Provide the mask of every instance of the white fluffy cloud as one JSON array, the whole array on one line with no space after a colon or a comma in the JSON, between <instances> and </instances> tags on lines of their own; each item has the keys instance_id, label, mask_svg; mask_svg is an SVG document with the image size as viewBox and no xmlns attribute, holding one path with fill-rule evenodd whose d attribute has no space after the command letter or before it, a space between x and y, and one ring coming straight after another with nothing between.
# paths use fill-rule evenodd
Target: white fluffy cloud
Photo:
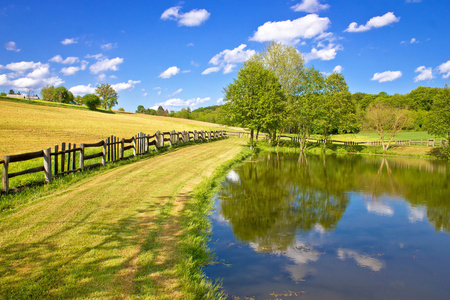
<instances>
[{"instance_id":1,"label":"white fluffy cloud","mask_svg":"<svg viewBox=\"0 0 450 300\"><path fill-rule=\"evenodd\" d=\"M271 41L280 42L284 44L293 45L299 43L301 39L310 39L318 36L324 33L328 28L330 21L327 17L323 18L320 17L316 14L309 14L309 15L293 20L294 21L289 20L277 22L267 22L261 26L258 27L258 29L250 40L261 42L269 42Z\"/></svg>"},{"instance_id":2,"label":"white fluffy cloud","mask_svg":"<svg viewBox=\"0 0 450 300\"><path fill-rule=\"evenodd\" d=\"M30 69L34 69L38 68L42 66L42 63L38 62L36 63L33 61L28 61L30 62L24 61L20 62L17 62L8 64L3 68L16 72L24 72Z\"/></svg>"},{"instance_id":3,"label":"white fluffy cloud","mask_svg":"<svg viewBox=\"0 0 450 300\"><path fill-rule=\"evenodd\" d=\"M377 81L381 83L382 82L386 82L393 81L403 76L401 71L386 71L381 73L376 73L374 74L372 79L371 80Z\"/></svg>"},{"instance_id":4,"label":"white fluffy cloud","mask_svg":"<svg viewBox=\"0 0 450 300\"><path fill-rule=\"evenodd\" d=\"M76 96L83 96L87 94L91 94L95 93L95 87L91 87L91 84L86 85L78 85L70 88L69 91L70 91Z\"/></svg>"},{"instance_id":5,"label":"white fluffy cloud","mask_svg":"<svg viewBox=\"0 0 450 300\"><path fill-rule=\"evenodd\" d=\"M328 9L330 6L327 4L320 4L319 0L303 0L302 2L295 5L291 7L291 9L297 12L303 12L314 13L323 10Z\"/></svg>"},{"instance_id":6,"label":"white fluffy cloud","mask_svg":"<svg viewBox=\"0 0 450 300\"><path fill-rule=\"evenodd\" d=\"M322 43L317 44L319 49L318 49L314 47L311 51L312 52L304 54L305 61L308 61L316 59L324 60L325 61L332 60L336 57L337 53L338 50L342 50L343 49L341 45L330 43L326 46Z\"/></svg>"},{"instance_id":7,"label":"white fluffy cloud","mask_svg":"<svg viewBox=\"0 0 450 300\"><path fill-rule=\"evenodd\" d=\"M176 75L180 72L180 69L178 67L174 66L173 66L171 67L170 67L159 75L158 77L161 78L166 79Z\"/></svg>"},{"instance_id":8,"label":"white fluffy cloud","mask_svg":"<svg viewBox=\"0 0 450 300\"><path fill-rule=\"evenodd\" d=\"M414 78L415 83L416 82L427 80L430 80L434 78L433 74L432 73L432 68L427 68L424 66L420 66L414 71L420 74Z\"/></svg>"},{"instance_id":9,"label":"white fluffy cloud","mask_svg":"<svg viewBox=\"0 0 450 300\"><path fill-rule=\"evenodd\" d=\"M90 70L92 74L96 74L110 70L115 71L119 70L118 65L119 65L123 62L123 58L115 57L117 58L110 59L102 57L102 58L95 63L90 66Z\"/></svg>"},{"instance_id":10,"label":"white fluffy cloud","mask_svg":"<svg viewBox=\"0 0 450 300\"><path fill-rule=\"evenodd\" d=\"M201 74L204 75L215 72L219 72L222 68L224 74L231 73L236 66L236 63L240 63L244 62L257 53L255 50L244 50L247 45L241 43L241 45L231 50L227 49L214 56L208 63L216 66L205 69Z\"/></svg>"},{"instance_id":11,"label":"white fluffy cloud","mask_svg":"<svg viewBox=\"0 0 450 300\"><path fill-rule=\"evenodd\" d=\"M22 50L20 49L18 49L15 42L14 41L10 41L10 42L5 43L5 49L9 51L11 51L18 52Z\"/></svg>"},{"instance_id":12,"label":"white fluffy cloud","mask_svg":"<svg viewBox=\"0 0 450 300\"><path fill-rule=\"evenodd\" d=\"M172 7L164 11L160 18L163 20L173 20L178 22L178 26L186 26L190 27L199 26L203 23L210 17L210 13L204 9L195 9L190 11L186 13L180 13L181 6Z\"/></svg>"},{"instance_id":13,"label":"white fluffy cloud","mask_svg":"<svg viewBox=\"0 0 450 300\"><path fill-rule=\"evenodd\" d=\"M48 61L59 63L62 64L73 64L79 62L79 58L77 57L68 57L65 59L62 58L61 55L57 55L53 57Z\"/></svg>"},{"instance_id":14,"label":"white fluffy cloud","mask_svg":"<svg viewBox=\"0 0 450 300\"><path fill-rule=\"evenodd\" d=\"M161 106L166 109L173 110L174 110L186 107L190 107L192 108L202 103L210 101L211 99L210 97L207 97L203 98L194 98L186 100L183 100L179 98L173 98L168 100L164 102L156 103L152 108L152 109L156 109L160 106Z\"/></svg>"},{"instance_id":15,"label":"white fluffy cloud","mask_svg":"<svg viewBox=\"0 0 450 300\"><path fill-rule=\"evenodd\" d=\"M179 89L172 93L169 97L173 97L174 96L181 93L183 90L181 87L180 89Z\"/></svg>"},{"instance_id":16,"label":"white fluffy cloud","mask_svg":"<svg viewBox=\"0 0 450 300\"><path fill-rule=\"evenodd\" d=\"M138 81L128 80L128 82L119 83L111 85L113 89L117 92L124 90L130 90L134 88L136 84L142 83L141 82L139 79Z\"/></svg>"},{"instance_id":17,"label":"white fluffy cloud","mask_svg":"<svg viewBox=\"0 0 450 300\"><path fill-rule=\"evenodd\" d=\"M343 69L344 68L340 65L337 65L333 70L332 72L338 73L342 73Z\"/></svg>"},{"instance_id":18,"label":"white fluffy cloud","mask_svg":"<svg viewBox=\"0 0 450 300\"><path fill-rule=\"evenodd\" d=\"M374 28L378 28L383 27L396 22L399 22L400 18L395 16L393 12L389 12L382 16L377 16L372 18L364 25L359 25L355 22L352 22L349 26L345 31L350 32L362 32L370 30Z\"/></svg>"},{"instance_id":19,"label":"white fluffy cloud","mask_svg":"<svg viewBox=\"0 0 450 300\"><path fill-rule=\"evenodd\" d=\"M68 38L64 39L62 42L61 40L61 44L66 45L74 44L78 43L78 39L76 38Z\"/></svg>"},{"instance_id":20,"label":"white fluffy cloud","mask_svg":"<svg viewBox=\"0 0 450 300\"><path fill-rule=\"evenodd\" d=\"M338 258L343 261L347 259L347 258L351 258L354 259L358 266L368 268L372 270L373 271L377 272L384 268L386 266L385 265L382 261L377 258L372 257L364 254L361 254L353 250L339 248L337 252Z\"/></svg>"},{"instance_id":21,"label":"white fluffy cloud","mask_svg":"<svg viewBox=\"0 0 450 300\"><path fill-rule=\"evenodd\" d=\"M438 67L438 69L441 74L443 74L443 78L449 78L450 76L450 60L442 64Z\"/></svg>"}]
</instances>

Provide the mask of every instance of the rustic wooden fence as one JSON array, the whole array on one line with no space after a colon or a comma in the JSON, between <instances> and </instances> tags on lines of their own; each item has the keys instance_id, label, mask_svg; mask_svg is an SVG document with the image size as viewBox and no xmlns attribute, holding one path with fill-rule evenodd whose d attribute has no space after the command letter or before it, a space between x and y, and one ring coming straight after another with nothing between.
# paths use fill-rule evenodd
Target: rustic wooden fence
<instances>
[{"instance_id":1,"label":"rustic wooden fence","mask_svg":"<svg viewBox=\"0 0 450 300\"><path fill-rule=\"evenodd\" d=\"M419 146L436 147L445 146L447 141L446 139L412 139L408 140L405 139L401 140L395 140L391 142L391 145L403 145L412 146L414 145ZM383 142L379 141L364 142L344 141L328 139L328 143L332 144L353 145L360 145L381 146ZM243 138L250 138L250 132L245 132L225 131L226 135L230 137ZM299 137L283 135L281 135L280 138L296 143L299 143ZM324 143L324 139L307 139L307 143ZM258 134L263 138L268 139L268 134ZM387 143L387 141L384 142Z\"/></svg>"},{"instance_id":2,"label":"rustic wooden fence","mask_svg":"<svg viewBox=\"0 0 450 300\"><path fill-rule=\"evenodd\" d=\"M175 132L177 131L163 132L158 131L152 135L140 133L128 139L111 136L103 140L96 143L83 143L78 148L76 144L67 143L62 143L61 146L56 145L53 150L50 148L35 152L13 155L8 155L0 162L3 166L2 179L3 192L8 193L10 189L9 180L15 177L40 172L44 172L44 181L49 184L54 177L101 166L105 166L108 163L124 160L174 145L200 140L204 141L215 140L225 137L226 133L223 131L191 131ZM43 165L12 173L9 173L11 163L25 162L37 158L43 158ZM101 163L92 163L92 160L101 157ZM127 150L132 150L132 154L125 156L127 152Z\"/></svg>"}]
</instances>

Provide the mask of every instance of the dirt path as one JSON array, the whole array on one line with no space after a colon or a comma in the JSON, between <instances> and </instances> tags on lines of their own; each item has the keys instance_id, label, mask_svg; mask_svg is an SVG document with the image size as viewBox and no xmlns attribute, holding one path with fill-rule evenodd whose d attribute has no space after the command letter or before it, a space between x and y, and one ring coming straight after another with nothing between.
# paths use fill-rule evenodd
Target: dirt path
<instances>
[{"instance_id":1,"label":"dirt path","mask_svg":"<svg viewBox=\"0 0 450 300\"><path fill-rule=\"evenodd\" d=\"M94 298L125 299L140 295L155 299L165 299L182 298L182 289L173 269L177 261L177 240L181 230L178 218L194 187L226 161L232 159L241 149L242 142L237 139L229 139L210 143L191 146L105 172L71 186L67 189L34 202L13 213L0 215L0 294L12 299L43 298Z\"/></svg>"}]
</instances>

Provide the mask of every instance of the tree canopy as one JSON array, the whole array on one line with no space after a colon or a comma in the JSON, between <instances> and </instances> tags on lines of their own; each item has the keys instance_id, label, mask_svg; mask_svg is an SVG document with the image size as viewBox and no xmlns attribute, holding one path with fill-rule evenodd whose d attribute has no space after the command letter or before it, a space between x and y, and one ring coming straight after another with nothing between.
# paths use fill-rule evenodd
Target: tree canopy
<instances>
[{"instance_id":1,"label":"tree canopy","mask_svg":"<svg viewBox=\"0 0 450 300\"><path fill-rule=\"evenodd\" d=\"M237 79L225 89L225 110L231 122L250 129L251 133L251 144L253 144L254 131L268 130L271 131L279 128L285 112L285 97L278 79L272 71L268 69L261 63L254 60L250 60L245 63L238 73Z\"/></svg>"},{"instance_id":2,"label":"tree canopy","mask_svg":"<svg viewBox=\"0 0 450 300\"><path fill-rule=\"evenodd\" d=\"M95 92L95 94L99 96L101 100L101 104L103 108L110 110L116 105L118 104L118 94L110 84L102 84L98 86L97 85Z\"/></svg>"}]
</instances>

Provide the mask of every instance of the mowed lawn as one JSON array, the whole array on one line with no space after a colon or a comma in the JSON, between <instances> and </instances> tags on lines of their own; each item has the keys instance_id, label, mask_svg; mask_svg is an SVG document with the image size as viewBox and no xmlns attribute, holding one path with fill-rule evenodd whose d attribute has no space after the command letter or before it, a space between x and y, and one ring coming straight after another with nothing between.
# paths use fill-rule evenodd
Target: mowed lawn
<instances>
[{"instance_id":1,"label":"mowed lawn","mask_svg":"<svg viewBox=\"0 0 450 300\"><path fill-rule=\"evenodd\" d=\"M191 120L126 113L110 113L95 111L90 111L86 109L71 109L66 106L54 106L32 105L25 103L2 100L0 98L0 161L6 155L10 155L37 151L59 145L63 142L80 144L97 142L113 135L122 138L130 138L140 132L153 135L156 131L168 131L175 130L179 131L208 130L226 129L221 125Z\"/></svg>"},{"instance_id":2,"label":"mowed lawn","mask_svg":"<svg viewBox=\"0 0 450 300\"><path fill-rule=\"evenodd\" d=\"M63 298L96 299L190 299L191 295L185 294L183 283L177 276L175 270L180 260L178 247L179 237L183 229L180 223L180 215L195 186L211 175L216 168L235 157L241 150L246 141L232 138L184 147L111 170L101 171L99 175L88 178L57 192L14 210L0 214L0 293L4 298L17 299L58 299Z\"/></svg>"}]
</instances>

